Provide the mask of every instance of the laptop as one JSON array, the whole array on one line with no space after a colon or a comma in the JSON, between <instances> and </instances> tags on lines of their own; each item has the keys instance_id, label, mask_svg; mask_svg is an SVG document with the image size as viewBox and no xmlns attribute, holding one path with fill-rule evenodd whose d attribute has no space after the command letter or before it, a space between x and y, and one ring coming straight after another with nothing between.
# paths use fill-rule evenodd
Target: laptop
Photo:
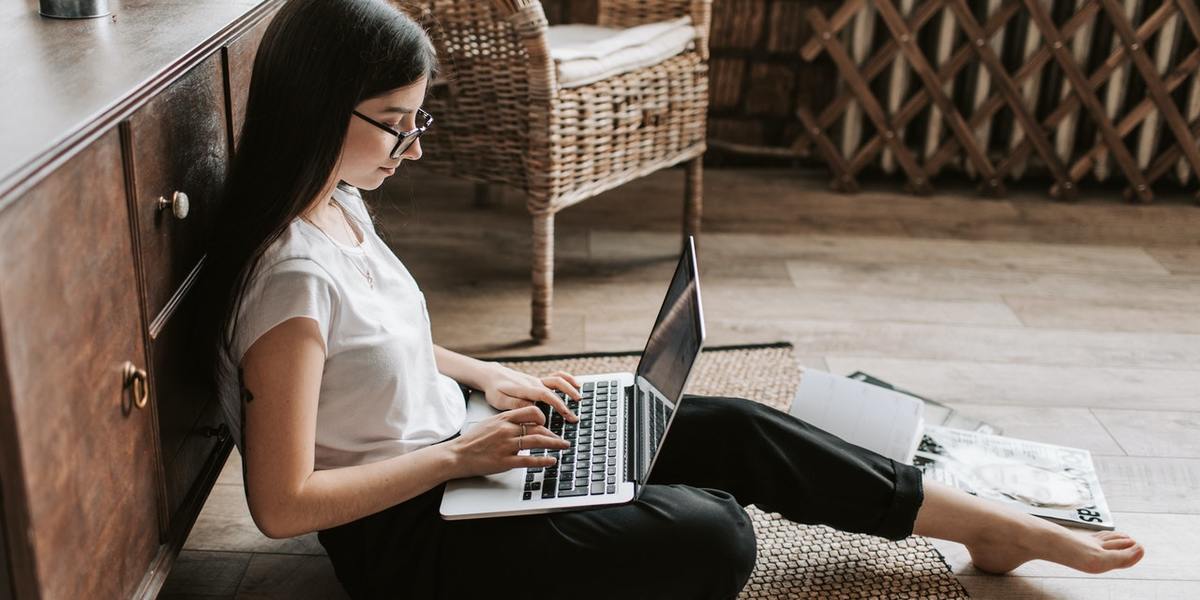
<instances>
[{"instance_id":1,"label":"laptop","mask_svg":"<svg viewBox=\"0 0 1200 600\"><path fill-rule=\"evenodd\" d=\"M635 373L623 372L575 375L583 398L578 402L557 391L580 420L571 424L544 402L537 404L547 416L547 428L571 442L567 449L524 449L521 454L557 456L558 463L549 467L516 468L496 474L450 480L446 485L439 512L444 520L458 520L554 512L632 502L639 497L648 479L705 338L694 238L689 235ZM479 422L501 412L488 405L482 392L475 390L469 395L463 434Z\"/></svg>"}]
</instances>

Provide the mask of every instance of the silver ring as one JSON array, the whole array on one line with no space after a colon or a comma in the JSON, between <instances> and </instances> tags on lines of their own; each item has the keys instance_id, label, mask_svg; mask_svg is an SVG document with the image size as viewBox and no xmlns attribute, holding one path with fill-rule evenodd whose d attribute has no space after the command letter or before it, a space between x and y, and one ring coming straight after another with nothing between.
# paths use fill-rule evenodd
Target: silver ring
<instances>
[{"instance_id":1,"label":"silver ring","mask_svg":"<svg viewBox=\"0 0 1200 600\"><path fill-rule=\"evenodd\" d=\"M523 438L526 434L526 430L527 424L525 423L521 423L522 432L520 436L518 436L518 455L523 448Z\"/></svg>"},{"instance_id":2,"label":"silver ring","mask_svg":"<svg viewBox=\"0 0 1200 600\"><path fill-rule=\"evenodd\" d=\"M527 434L527 429L526 431L527 424L525 423L521 423L523 424L520 424L522 428L522 432L521 436L523 436Z\"/></svg>"}]
</instances>

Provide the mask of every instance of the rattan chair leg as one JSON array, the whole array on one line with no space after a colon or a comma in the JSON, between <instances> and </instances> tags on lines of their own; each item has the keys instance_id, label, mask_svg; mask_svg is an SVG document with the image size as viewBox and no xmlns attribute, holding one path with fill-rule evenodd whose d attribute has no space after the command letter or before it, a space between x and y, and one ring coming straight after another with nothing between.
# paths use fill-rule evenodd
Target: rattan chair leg
<instances>
[{"instance_id":1,"label":"rattan chair leg","mask_svg":"<svg viewBox=\"0 0 1200 600\"><path fill-rule=\"evenodd\" d=\"M554 258L554 213L549 213L533 214L533 230L532 234L533 248L532 279L532 319L531 336L536 341L543 341L550 337Z\"/></svg>"},{"instance_id":2,"label":"rattan chair leg","mask_svg":"<svg viewBox=\"0 0 1200 600\"><path fill-rule=\"evenodd\" d=\"M701 227L701 221L703 190L703 154L688 161L685 166L684 205L683 232L685 239L688 234L695 236L698 240Z\"/></svg>"}]
</instances>

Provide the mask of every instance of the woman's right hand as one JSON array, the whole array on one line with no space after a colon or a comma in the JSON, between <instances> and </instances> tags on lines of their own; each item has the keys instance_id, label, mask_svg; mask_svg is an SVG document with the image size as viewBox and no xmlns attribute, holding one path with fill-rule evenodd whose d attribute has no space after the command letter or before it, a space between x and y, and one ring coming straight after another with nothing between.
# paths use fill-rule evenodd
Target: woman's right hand
<instances>
[{"instance_id":1,"label":"woman's right hand","mask_svg":"<svg viewBox=\"0 0 1200 600\"><path fill-rule=\"evenodd\" d=\"M523 408L508 410L477 423L467 432L448 443L456 458L456 477L465 477L494 474L516 468L553 466L557 462L555 457L547 456L517 455L518 450L536 448L567 449L572 445L545 427L545 417L538 406L530 405ZM521 423L528 423L523 438Z\"/></svg>"}]
</instances>

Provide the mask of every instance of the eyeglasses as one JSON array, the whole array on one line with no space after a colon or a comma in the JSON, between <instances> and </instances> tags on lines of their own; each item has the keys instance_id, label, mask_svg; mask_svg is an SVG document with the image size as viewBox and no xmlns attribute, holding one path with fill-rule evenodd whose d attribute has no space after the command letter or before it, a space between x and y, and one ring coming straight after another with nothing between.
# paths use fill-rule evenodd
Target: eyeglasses
<instances>
[{"instance_id":1,"label":"eyeglasses","mask_svg":"<svg viewBox=\"0 0 1200 600\"><path fill-rule=\"evenodd\" d=\"M397 140L389 156L393 159L399 158L429 127L433 121L433 116L419 107L416 111L417 127L408 131L398 131L390 126L379 122L355 110L352 113L371 124L396 136Z\"/></svg>"}]
</instances>

